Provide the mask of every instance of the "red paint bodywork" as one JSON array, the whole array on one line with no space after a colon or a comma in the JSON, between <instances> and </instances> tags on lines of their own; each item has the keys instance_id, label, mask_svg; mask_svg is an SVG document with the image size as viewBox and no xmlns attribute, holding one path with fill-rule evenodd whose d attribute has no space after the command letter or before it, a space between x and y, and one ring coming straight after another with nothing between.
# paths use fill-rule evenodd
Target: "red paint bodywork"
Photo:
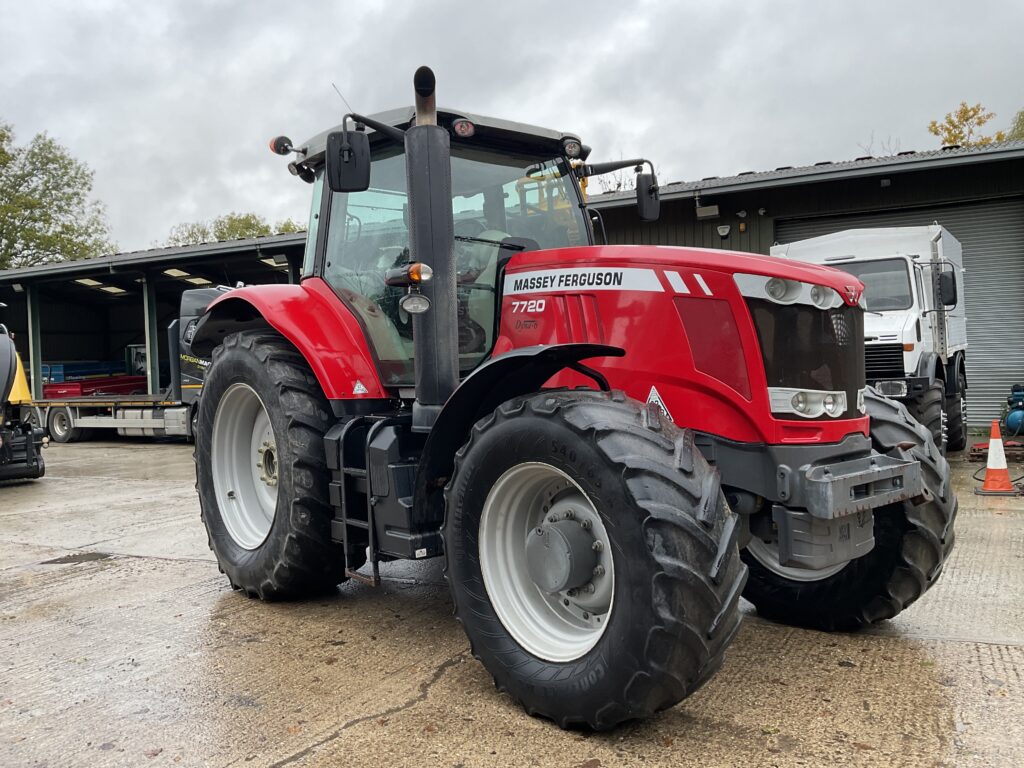
<instances>
[{"instance_id":1,"label":"red paint bodywork","mask_svg":"<svg viewBox=\"0 0 1024 768\"><path fill-rule=\"evenodd\" d=\"M656 274L662 291L606 290L539 291L504 296L499 330L492 357L520 347L580 342L609 344L626 349L625 357L593 359L586 363L602 371L613 387L644 403L654 387L678 424L739 442L777 444L837 442L850 433L868 434L868 419L782 420L770 412L763 363L750 312L732 277L736 273L774 276L831 287L851 305L858 303L863 284L840 270L758 255L716 250L651 246L593 246L522 253L512 258L506 267L506 284L519 273L578 267L623 267L649 269ZM398 396L383 386L362 330L355 317L321 278L308 278L300 285L271 285L236 289L213 303L210 309L228 301L245 300L305 355L329 399L385 398ZM549 386L592 386L593 381L567 370L550 381ZM513 303L543 299L543 311L514 311ZM366 388L366 394L354 394L356 380ZM679 279L688 287L688 293L678 292ZM675 288L668 272L678 275ZM710 302L705 312L697 302Z\"/></svg>"},{"instance_id":2,"label":"red paint bodywork","mask_svg":"<svg viewBox=\"0 0 1024 768\"><path fill-rule=\"evenodd\" d=\"M329 286L321 278L307 278L299 285L278 284L244 287L230 291L210 304L208 311L232 301L244 301L257 310L270 325L296 346L309 363L328 399L362 399L385 398L394 396L383 387L362 329L357 320ZM357 382L362 384L366 392L355 393Z\"/></svg>"},{"instance_id":3,"label":"red paint bodywork","mask_svg":"<svg viewBox=\"0 0 1024 768\"><path fill-rule=\"evenodd\" d=\"M524 253L511 260L506 271L507 279L524 272L581 267L637 267L653 269L664 291L601 290L504 295L496 355L516 347L574 342L604 343L625 348L626 356L586 361L606 375L611 385L644 403L654 386L677 424L740 442L777 444L837 442L850 433L868 434L868 419L782 420L770 412L763 363L752 318L732 276L736 273L775 276L834 288L850 304L857 305L863 286L858 280L838 270L756 255L705 249L646 246L600 246ZM548 383L552 386L593 385L589 380L567 370ZM513 301L545 299L543 312L514 312ZM675 272L690 291L685 295L674 289L666 272ZM717 346L726 361L708 361L708 345ZM712 311L701 313L697 302L718 302ZM731 309L733 323L722 323L724 303ZM703 355L702 371L695 364L694 347ZM745 370L728 374L739 362ZM699 274L708 290L694 277ZM681 317L689 318L685 328Z\"/></svg>"}]
</instances>

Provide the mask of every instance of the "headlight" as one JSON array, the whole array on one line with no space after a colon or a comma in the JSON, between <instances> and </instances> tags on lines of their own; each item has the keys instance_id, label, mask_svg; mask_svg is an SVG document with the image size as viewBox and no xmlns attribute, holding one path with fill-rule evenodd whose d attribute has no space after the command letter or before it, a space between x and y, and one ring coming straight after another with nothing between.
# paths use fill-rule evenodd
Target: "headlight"
<instances>
[{"instance_id":1,"label":"headlight","mask_svg":"<svg viewBox=\"0 0 1024 768\"><path fill-rule=\"evenodd\" d=\"M830 287L781 278L740 273L736 273L733 278L742 295L749 298L769 300L781 304L804 304L825 310L842 307L845 303L839 292Z\"/></svg>"},{"instance_id":2,"label":"headlight","mask_svg":"<svg viewBox=\"0 0 1024 768\"><path fill-rule=\"evenodd\" d=\"M795 415L805 418L818 418L824 415L837 419L847 411L847 397L845 392L835 391L804 390L781 387L768 387L771 411L776 414Z\"/></svg>"},{"instance_id":3,"label":"headlight","mask_svg":"<svg viewBox=\"0 0 1024 768\"><path fill-rule=\"evenodd\" d=\"M812 303L819 308L826 309L841 305L841 300L837 301L840 298L835 290L824 286L814 285L810 289L810 298Z\"/></svg>"},{"instance_id":4,"label":"headlight","mask_svg":"<svg viewBox=\"0 0 1024 768\"><path fill-rule=\"evenodd\" d=\"M787 293L786 281L779 278L772 278L765 283L765 292L768 297L775 301L782 301Z\"/></svg>"}]
</instances>

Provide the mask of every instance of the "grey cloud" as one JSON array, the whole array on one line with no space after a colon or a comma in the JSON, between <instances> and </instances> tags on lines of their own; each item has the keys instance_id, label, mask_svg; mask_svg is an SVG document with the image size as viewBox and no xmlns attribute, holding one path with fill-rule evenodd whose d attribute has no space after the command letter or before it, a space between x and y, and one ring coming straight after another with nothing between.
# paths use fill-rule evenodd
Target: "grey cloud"
<instances>
[{"instance_id":1,"label":"grey cloud","mask_svg":"<svg viewBox=\"0 0 1024 768\"><path fill-rule=\"evenodd\" d=\"M251 209L271 219L305 218L309 188L289 177L281 160L265 149L268 137L285 132L297 141L338 122L344 107L329 86L336 81L354 107L366 113L409 102L411 74L418 64L429 63L438 74L441 102L471 110L579 132L595 149L595 157L643 154L655 160L663 182L856 156L870 136L899 138L904 150L936 146L925 126L964 99L984 102L1005 126L1024 102L1018 83L1017 35L1024 13L1018 4L975 2L966 14L962 4L939 2L611 3L479 2L307 3L132 3L120 0L28 4L0 1L0 117L14 124L22 140L45 128L96 170L96 195L106 203L115 237L123 248L141 248L161 240L175 223Z\"/></svg>"}]
</instances>

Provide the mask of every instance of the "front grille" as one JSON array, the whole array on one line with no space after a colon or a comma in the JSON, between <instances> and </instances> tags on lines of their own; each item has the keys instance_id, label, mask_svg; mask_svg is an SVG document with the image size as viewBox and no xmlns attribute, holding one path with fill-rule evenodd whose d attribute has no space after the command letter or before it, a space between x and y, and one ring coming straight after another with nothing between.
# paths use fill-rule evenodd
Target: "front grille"
<instances>
[{"instance_id":1,"label":"front grille","mask_svg":"<svg viewBox=\"0 0 1024 768\"><path fill-rule=\"evenodd\" d=\"M884 379L903 378L905 375L903 349L901 344L874 344L865 346L865 359L866 377L869 382Z\"/></svg>"},{"instance_id":2,"label":"front grille","mask_svg":"<svg viewBox=\"0 0 1024 768\"><path fill-rule=\"evenodd\" d=\"M822 391L841 391L846 393L848 406L843 418L859 418L862 414L857 410L858 392L865 384L863 360L864 356L863 313L858 307L847 306L826 310L802 304L781 305L767 300L749 298L747 302L757 331L768 387Z\"/></svg>"}]
</instances>

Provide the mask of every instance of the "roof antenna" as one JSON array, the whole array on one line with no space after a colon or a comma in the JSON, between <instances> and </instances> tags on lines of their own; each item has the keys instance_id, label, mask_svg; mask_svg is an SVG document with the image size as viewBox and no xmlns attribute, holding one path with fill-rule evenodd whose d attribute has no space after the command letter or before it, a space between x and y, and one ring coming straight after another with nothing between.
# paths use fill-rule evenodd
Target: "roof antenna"
<instances>
[{"instance_id":1,"label":"roof antenna","mask_svg":"<svg viewBox=\"0 0 1024 768\"><path fill-rule=\"evenodd\" d=\"M354 113L355 111L347 101L344 96L338 88L334 82L331 82L332 87L341 99L346 106L350 113Z\"/></svg>"}]
</instances>

